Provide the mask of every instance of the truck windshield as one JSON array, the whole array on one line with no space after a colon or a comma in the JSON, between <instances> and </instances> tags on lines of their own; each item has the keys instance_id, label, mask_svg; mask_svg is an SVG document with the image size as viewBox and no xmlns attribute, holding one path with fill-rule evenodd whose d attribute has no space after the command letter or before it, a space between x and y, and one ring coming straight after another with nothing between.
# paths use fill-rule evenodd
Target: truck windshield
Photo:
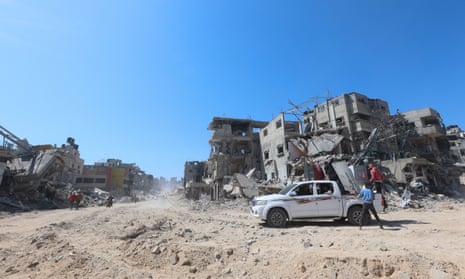
<instances>
[{"instance_id":1,"label":"truck windshield","mask_svg":"<svg viewBox=\"0 0 465 279\"><path fill-rule=\"evenodd\" d=\"M279 194L285 195L292 189L297 185L295 184L291 184L287 186L280 191L279 190Z\"/></svg>"}]
</instances>

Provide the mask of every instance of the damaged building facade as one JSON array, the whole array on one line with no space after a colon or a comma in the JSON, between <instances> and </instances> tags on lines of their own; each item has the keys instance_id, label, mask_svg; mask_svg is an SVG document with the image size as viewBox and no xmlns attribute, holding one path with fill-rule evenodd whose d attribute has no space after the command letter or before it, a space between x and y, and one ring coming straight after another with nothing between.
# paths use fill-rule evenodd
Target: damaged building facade
<instances>
[{"instance_id":1,"label":"damaged building facade","mask_svg":"<svg viewBox=\"0 0 465 279\"><path fill-rule=\"evenodd\" d=\"M186 191L186 196L190 197L196 200L200 199L200 194L210 194L210 185L203 181L206 177L205 173L206 169L206 162L202 161L189 161L185 162L184 169L184 184L183 186Z\"/></svg>"},{"instance_id":2,"label":"damaged building facade","mask_svg":"<svg viewBox=\"0 0 465 279\"><path fill-rule=\"evenodd\" d=\"M241 188L248 187L248 190L268 184L275 184L279 187L297 180L316 178L339 179L334 170L338 162L347 162L355 175L356 183L363 183L367 181L367 162L374 162L384 171L392 184L404 186L419 180L433 187L459 182L454 178L463 174L459 168L451 172L448 166L463 162L465 149L462 145L463 139L458 131L447 133L439 113L430 107L391 115L388 104L385 100L370 98L357 92L353 92L330 98L302 111L296 121L286 119L287 113L282 113L269 122L215 117L209 125L209 130L214 131L210 142L212 149L208 161L197 172L196 183L214 193L211 198L219 198L226 186L229 193L230 185ZM235 174L243 174L242 180L239 184ZM204 172L200 183L197 175Z\"/></svg>"},{"instance_id":3,"label":"damaged building facade","mask_svg":"<svg viewBox=\"0 0 465 279\"><path fill-rule=\"evenodd\" d=\"M457 125L453 125L448 127L446 133L450 146L451 159L458 165L463 166L465 166L465 132L462 130Z\"/></svg>"},{"instance_id":4,"label":"damaged building facade","mask_svg":"<svg viewBox=\"0 0 465 279\"><path fill-rule=\"evenodd\" d=\"M292 170L289 169L288 163L290 155L289 144L288 146L289 139L302 134L301 123L297 121L287 121L283 112L279 116L274 119L260 131L260 140L262 152L262 159L264 166L264 170L265 174L263 178L264 180L278 183L281 181L286 181L290 175L293 175Z\"/></svg>"},{"instance_id":5,"label":"damaged building facade","mask_svg":"<svg viewBox=\"0 0 465 279\"><path fill-rule=\"evenodd\" d=\"M215 200L223 195L224 185L233 183L232 178L235 173L246 174L252 171L257 178L261 178L263 174L263 163L261 155L261 149L259 131L268 124L268 122L245 119L226 118L214 117L208 126L208 130L214 131L209 142L211 149L209 158L206 164L206 168L205 173L206 177L205 181L212 186L212 196Z\"/></svg>"},{"instance_id":6,"label":"damaged building facade","mask_svg":"<svg viewBox=\"0 0 465 279\"><path fill-rule=\"evenodd\" d=\"M341 147L340 153L355 153L362 150L366 141L377 124L390 117L390 110L387 102L380 99L373 99L359 93L354 92L343 94L337 97L329 98L324 102L315 106L313 110L304 112L304 127L306 134L315 135L320 135L324 133L339 134L349 140L347 145Z\"/></svg>"},{"instance_id":7,"label":"damaged building facade","mask_svg":"<svg viewBox=\"0 0 465 279\"><path fill-rule=\"evenodd\" d=\"M393 180L396 184L407 185L416 182L421 182L432 187L450 183L447 178L448 173L440 166L451 165L450 146L449 141L446 134L446 130L441 117L437 111L431 108L424 108L401 113L402 116L415 131L405 140L407 141L403 147L401 155L394 159L386 160L381 161L381 164L389 169L394 178Z\"/></svg>"}]
</instances>

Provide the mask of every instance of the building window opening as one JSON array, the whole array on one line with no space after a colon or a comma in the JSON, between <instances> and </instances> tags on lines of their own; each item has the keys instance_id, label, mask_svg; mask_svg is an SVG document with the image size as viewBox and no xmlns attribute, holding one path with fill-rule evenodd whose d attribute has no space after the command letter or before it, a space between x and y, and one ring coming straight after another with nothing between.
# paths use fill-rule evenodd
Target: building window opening
<instances>
[{"instance_id":1,"label":"building window opening","mask_svg":"<svg viewBox=\"0 0 465 279\"><path fill-rule=\"evenodd\" d=\"M283 156L284 154L284 146L281 144L277 146L277 150L278 156Z\"/></svg>"},{"instance_id":2,"label":"building window opening","mask_svg":"<svg viewBox=\"0 0 465 279\"><path fill-rule=\"evenodd\" d=\"M269 153L270 152L266 151L265 150L264 155L265 160L269 159Z\"/></svg>"}]
</instances>

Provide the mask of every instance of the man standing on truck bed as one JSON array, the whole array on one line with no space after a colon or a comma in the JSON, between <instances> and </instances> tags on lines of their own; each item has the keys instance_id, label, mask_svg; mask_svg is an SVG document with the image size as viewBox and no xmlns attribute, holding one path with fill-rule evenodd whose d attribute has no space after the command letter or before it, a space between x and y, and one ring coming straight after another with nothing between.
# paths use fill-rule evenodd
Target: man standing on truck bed
<instances>
[{"instance_id":1,"label":"man standing on truck bed","mask_svg":"<svg viewBox=\"0 0 465 279\"><path fill-rule=\"evenodd\" d=\"M361 216L360 221L360 231L362 228L363 222L365 215L366 214L370 214L370 212L373 214L377 221L381 229L384 229L383 224L382 226L381 221L378 216L375 207L374 209L373 200L374 194L371 188L367 187L364 185L358 196L358 197L362 198L363 204Z\"/></svg>"},{"instance_id":2,"label":"man standing on truck bed","mask_svg":"<svg viewBox=\"0 0 465 279\"><path fill-rule=\"evenodd\" d=\"M385 191L383 182L384 178L384 176L382 172L370 162L368 165L368 167L370 171L370 182L372 185L372 187L375 187L377 193L379 193L382 195L382 199L383 211L384 213L387 207L387 203L385 197Z\"/></svg>"}]
</instances>

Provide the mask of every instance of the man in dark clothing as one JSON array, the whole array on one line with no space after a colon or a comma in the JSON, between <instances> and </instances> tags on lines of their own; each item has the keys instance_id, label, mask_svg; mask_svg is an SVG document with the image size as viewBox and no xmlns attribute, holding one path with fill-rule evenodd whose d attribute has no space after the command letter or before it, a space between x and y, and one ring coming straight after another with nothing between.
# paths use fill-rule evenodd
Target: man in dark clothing
<instances>
[{"instance_id":1,"label":"man in dark clothing","mask_svg":"<svg viewBox=\"0 0 465 279\"><path fill-rule=\"evenodd\" d=\"M371 188L368 188L364 185L358 196L358 197L362 199L363 203L363 206L360 221L360 231L362 228L363 222L365 215L366 214L370 214L370 212L373 214L377 221L381 229L384 229L383 224L382 226L381 221L377 214L375 207L374 209L373 200L374 194Z\"/></svg>"}]
</instances>

